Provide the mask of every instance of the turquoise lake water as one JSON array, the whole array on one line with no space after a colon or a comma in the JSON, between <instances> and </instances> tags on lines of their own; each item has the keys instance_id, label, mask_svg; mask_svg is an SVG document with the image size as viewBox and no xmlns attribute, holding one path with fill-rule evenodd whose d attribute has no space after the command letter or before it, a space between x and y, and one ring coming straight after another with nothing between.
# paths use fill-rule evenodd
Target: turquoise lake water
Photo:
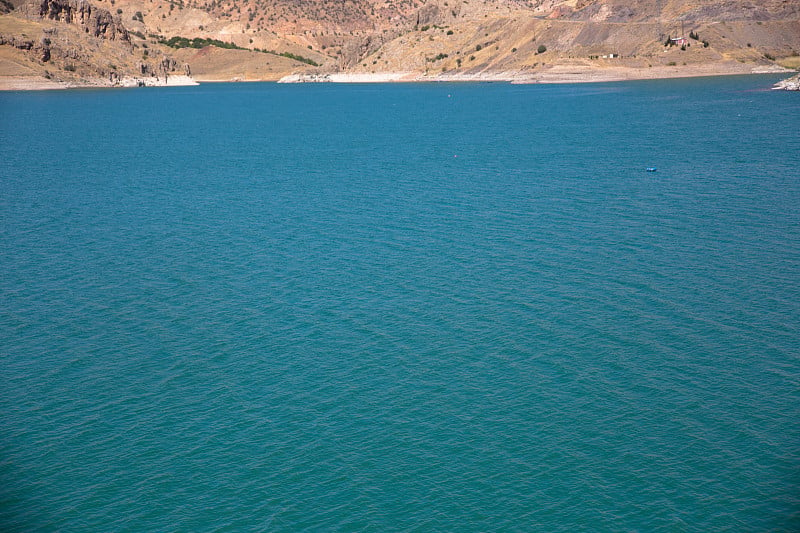
<instances>
[{"instance_id":1,"label":"turquoise lake water","mask_svg":"<svg viewBox=\"0 0 800 533\"><path fill-rule=\"evenodd\" d=\"M800 531L800 94L767 90L779 77L758 76L585 85L515 86L503 84L315 85L239 84L157 89L0 93L0 530L12 531Z\"/></svg>"}]
</instances>

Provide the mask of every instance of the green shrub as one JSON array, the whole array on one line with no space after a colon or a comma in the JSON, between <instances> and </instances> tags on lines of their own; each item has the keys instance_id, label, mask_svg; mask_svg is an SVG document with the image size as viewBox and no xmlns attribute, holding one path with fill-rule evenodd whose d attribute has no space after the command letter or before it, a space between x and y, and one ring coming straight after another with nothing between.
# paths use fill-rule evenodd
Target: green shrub
<instances>
[{"instance_id":1,"label":"green shrub","mask_svg":"<svg viewBox=\"0 0 800 533\"><path fill-rule=\"evenodd\" d=\"M185 37L176 36L167 40L161 39L160 43L173 48L190 48L199 49L210 45L226 49L246 49L231 43L209 38L197 38L189 39Z\"/></svg>"},{"instance_id":2,"label":"green shrub","mask_svg":"<svg viewBox=\"0 0 800 533\"><path fill-rule=\"evenodd\" d=\"M185 48L190 48L199 49L208 46L214 46L220 48L227 49L250 50L247 48L241 47L233 43L221 41L216 39L206 38L197 38L189 39L185 37L176 36L167 40L161 39L159 43L176 49ZM313 66L319 66L319 64L313 60L300 55L289 52L278 52L271 50L254 48L253 51L284 57Z\"/></svg>"},{"instance_id":3,"label":"green shrub","mask_svg":"<svg viewBox=\"0 0 800 533\"><path fill-rule=\"evenodd\" d=\"M540 54L546 52L547 49L545 45L541 44L543 45L539 45L537 49L537 53Z\"/></svg>"},{"instance_id":4,"label":"green shrub","mask_svg":"<svg viewBox=\"0 0 800 533\"><path fill-rule=\"evenodd\" d=\"M313 66L318 66L320 65L311 59L295 54L288 52L277 53L273 51L266 50L265 52L270 54L277 55L298 61Z\"/></svg>"}]
</instances>

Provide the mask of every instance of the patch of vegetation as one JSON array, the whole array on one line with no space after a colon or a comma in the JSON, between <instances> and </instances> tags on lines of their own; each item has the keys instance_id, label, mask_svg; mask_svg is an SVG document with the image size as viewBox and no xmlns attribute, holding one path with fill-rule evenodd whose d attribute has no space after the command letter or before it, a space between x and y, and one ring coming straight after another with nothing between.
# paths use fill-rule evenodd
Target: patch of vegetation
<instances>
[{"instance_id":1,"label":"patch of vegetation","mask_svg":"<svg viewBox=\"0 0 800 533\"><path fill-rule=\"evenodd\" d=\"M545 45L544 46L543 44L538 46L537 51L538 54L542 54L542 53L546 52L547 49Z\"/></svg>"},{"instance_id":2,"label":"patch of vegetation","mask_svg":"<svg viewBox=\"0 0 800 533\"><path fill-rule=\"evenodd\" d=\"M764 53L764 57L768 60L770 61L774 61L776 57L769 53Z\"/></svg>"},{"instance_id":3,"label":"patch of vegetation","mask_svg":"<svg viewBox=\"0 0 800 533\"><path fill-rule=\"evenodd\" d=\"M288 52L283 52L279 53L274 51L268 50L263 50L263 52L288 58L303 63L313 66L319 66L319 64L313 60L300 55L295 54Z\"/></svg>"},{"instance_id":4,"label":"patch of vegetation","mask_svg":"<svg viewBox=\"0 0 800 533\"><path fill-rule=\"evenodd\" d=\"M74 64L67 64L64 66L64 70L70 72L75 72L76 70L76 68Z\"/></svg>"},{"instance_id":5,"label":"patch of vegetation","mask_svg":"<svg viewBox=\"0 0 800 533\"><path fill-rule=\"evenodd\" d=\"M216 39L206 38L197 38L189 39L184 37L176 36L166 40L162 38L159 42L169 47L178 49L183 48L189 48L200 49L209 46L215 46L219 48L247 50L233 43L221 41Z\"/></svg>"},{"instance_id":6,"label":"patch of vegetation","mask_svg":"<svg viewBox=\"0 0 800 533\"><path fill-rule=\"evenodd\" d=\"M132 20L142 22L143 24L143 16L141 12L139 11L138 11L133 15Z\"/></svg>"},{"instance_id":7,"label":"patch of vegetation","mask_svg":"<svg viewBox=\"0 0 800 533\"><path fill-rule=\"evenodd\" d=\"M444 53L439 53L438 55L432 58L428 59L429 62L433 62L438 61L444 59L448 57L448 54Z\"/></svg>"},{"instance_id":8,"label":"patch of vegetation","mask_svg":"<svg viewBox=\"0 0 800 533\"><path fill-rule=\"evenodd\" d=\"M446 35L452 35L454 34L453 30L448 30L446 33Z\"/></svg>"},{"instance_id":9,"label":"patch of vegetation","mask_svg":"<svg viewBox=\"0 0 800 533\"><path fill-rule=\"evenodd\" d=\"M675 63L677 62L671 61L667 63L667 66L674 66L678 65Z\"/></svg>"},{"instance_id":10,"label":"patch of vegetation","mask_svg":"<svg viewBox=\"0 0 800 533\"><path fill-rule=\"evenodd\" d=\"M169 39L160 39L159 43L176 49L185 48L201 49L207 46L213 46L225 49L232 49L259 52L284 57L313 66L319 66L319 64L312 59L296 54L289 52L279 52L272 50L255 48L251 49L239 46L234 43L208 38L197 38L189 39L185 37L176 36Z\"/></svg>"},{"instance_id":11,"label":"patch of vegetation","mask_svg":"<svg viewBox=\"0 0 800 533\"><path fill-rule=\"evenodd\" d=\"M476 51L478 51L482 50L482 46L483 45L479 44L477 45L476 46Z\"/></svg>"}]
</instances>

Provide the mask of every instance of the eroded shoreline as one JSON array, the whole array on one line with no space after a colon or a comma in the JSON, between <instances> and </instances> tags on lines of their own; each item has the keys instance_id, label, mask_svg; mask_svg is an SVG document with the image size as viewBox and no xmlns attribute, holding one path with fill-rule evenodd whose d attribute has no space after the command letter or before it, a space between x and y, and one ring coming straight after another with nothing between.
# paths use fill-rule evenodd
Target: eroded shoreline
<instances>
[{"instance_id":1,"label":"eroded shoreline","mask_svg":"<svg viewBox=\"0 0 800 533\"><path fill-rule=\"evenodd\" d=\"M331 73L309 73L293 74L277 79L206 79L202 77L170 76L166 80L158 78L125 78L113 84L101 79L89 79L84 82L61 82L49 80L42 77L0 76L0 90L14 91L90 88L189 86L204 83L266 82L290 83L432 83L495 82L522 84L599 83L608 82L718 76L773 74L791 74L796 72L776 65L760 66L727 63L706 65L663 66L646 68L619 67L597 68L578 65L556 65L546 70L526 71L490 71L428 74L418 71Z\"/></svg>"},{"instance_id":2,"label":"eroded shoreline","mask_svg":"<svg viewBox=\"0 0 800 533\"><path fill-rule=\"evenodd\" d=\"M423 72L409 71L369 73L330 73L294 74L280 78L279 83L391 83L414 82L505 82L515 84L599 83L604 82L715 76L773 74L790 74L794 71L775 65L745 65L734 62L721 64L648 67L650 68L614 67L599 68L581 65L556 65L548 69L525 71L491 71L427 74Z\"/></svg>"}]
</instances>

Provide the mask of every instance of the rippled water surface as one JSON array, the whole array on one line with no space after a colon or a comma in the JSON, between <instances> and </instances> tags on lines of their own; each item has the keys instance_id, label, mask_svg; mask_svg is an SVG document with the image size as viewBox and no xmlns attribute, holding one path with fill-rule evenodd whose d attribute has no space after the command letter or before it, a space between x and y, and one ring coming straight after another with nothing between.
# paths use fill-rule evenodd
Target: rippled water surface
<instances>
[{"instance_id":1,"label":"rippled water surface","mask_svg":"<svg viewBox=\"0 0 800 533\"><path fill-rule=\"evenodd\" d=\"M0 94L0 524L2 531L235 531L239 530L454 531L734 531L800 531L800 94L768 91L774 76L569 86L453 85L208 85L186 88Z\"/></svg>"}]
</instances>

